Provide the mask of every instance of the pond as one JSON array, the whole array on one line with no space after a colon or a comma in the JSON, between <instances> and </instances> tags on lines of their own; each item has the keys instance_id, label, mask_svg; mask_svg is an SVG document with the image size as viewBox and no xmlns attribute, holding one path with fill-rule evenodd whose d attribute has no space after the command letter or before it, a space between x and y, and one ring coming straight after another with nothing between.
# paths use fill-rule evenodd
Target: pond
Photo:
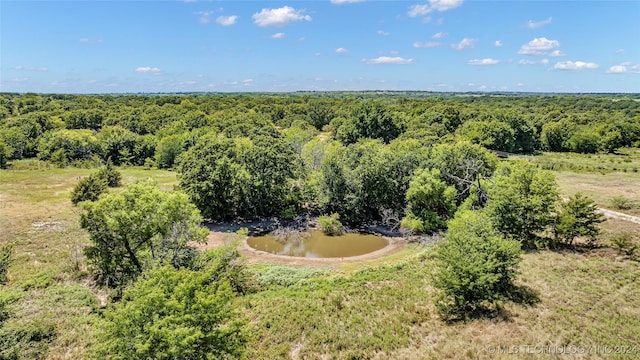
<instances>
[{"instance_id":1,"label":"pond","mask_svg":"<svg viewBox=\"0 0 640 360\"><path fill-rule=\"evenodd\" d=\"M266 235L251 237L247 238L247 244L251 247L255 249L279 255L283 255L310 258L335 258L356 256L366 254L384 248L389 243L382 237L368 234L352 233L348 233L338 236L327 236L322 231L316 230L304 232L297 232L283 236Z\"/></svg>"}]
</instances>

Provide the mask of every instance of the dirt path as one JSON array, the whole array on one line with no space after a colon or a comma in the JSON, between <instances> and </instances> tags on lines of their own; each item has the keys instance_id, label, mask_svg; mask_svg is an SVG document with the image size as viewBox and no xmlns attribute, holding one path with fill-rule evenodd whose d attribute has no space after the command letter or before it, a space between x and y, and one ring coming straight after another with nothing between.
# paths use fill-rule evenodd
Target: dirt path
<instances>
[{"instance_id":1,"label":"dirt path","mask_svg":"<svg viewBox=\"0 0 640 360\"><path fill-rule=\"evenodd\" d=\"M272 254L254 249L247 245L246 238L235 234L235 232L242 227L248 228L250 233L258 233L273 226L275 223L271 221L258 222L238 224L211 224L206 226L211 230L205 244L199 244L195 246L204 250L209 249L229 243L235 240L241 241L237 249L246 257L248 264L254 264L258 263L300 266L331 267L345 264L367 262L376 260L402 251L406 247L407 242L404 238L398 237L384 237L389 243L386 247L370 253L358 256L338 258L306 258Z\"/></svg>"},{"instance_id":2,"label":"dirt path","mask_svg":"<svg viewBox=\"0 0 640 360\"><path fill-rule=\"evenodd\" d=\"M607 217L608 217L629 221L638 224L640 224L640 217L635 216L607 209L601 208L599 208L599 211Z\"/></svg>"}]
</instances>

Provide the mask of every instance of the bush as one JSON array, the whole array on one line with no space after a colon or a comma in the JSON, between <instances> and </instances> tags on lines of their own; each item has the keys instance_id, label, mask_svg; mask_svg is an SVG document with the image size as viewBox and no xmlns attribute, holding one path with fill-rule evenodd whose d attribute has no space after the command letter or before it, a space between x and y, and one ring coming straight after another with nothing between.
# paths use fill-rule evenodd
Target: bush
<instances>
[{"instance_id":1,"label":"bush","mask_svg":"<svg viewBox=\"0 0 640 360\"><path fill-rule=\"evenodd\" d=\"M235 294L229 282L218 277L216 268L197 271L164 266L152 269L125 291L122 301L105 312L106 321L99 338L101 340L94 358L133 359L230 359L241 358L245 350L246 338L235 298Z\"/></svg>"},{"instance_id":2,"label":"bush","mask_svg":"<svg viewBox=\"0 0 640 360\"><path fill-rule=\"evenodd\" d=\"M465 317L470 313L507 298L513 287L513 279L517 273L520 260L520 245L517 241L503 238L494 228L489 218L483 212L473 211L461 211L449 222L447 238L438 245L436 257L437 270L434 276L434 285L442 292L436 303L437 308L445 318L458 317Z\"/></svg>"},{"instance_id":3,"label":"bush","mask_svg":"<svg viewBox=\"0 0 640 360\"><path fill-rule=\"evenodd\" d=\"M635 258L637 252L640 247L635 241L634 243L633 236L629 233L623 233L617 235L612 238L612 243L613 247L621 253L631 258Z\"/></svg>"},{"instance_id":4,"label":"bush","mask_svg":"<svg viewBox=\"0 0 640 360\"><path fill-rule=\"evenodd\" d=\"M4 144L6 143L0 139L0 169L4 169L7 165L7 161L12 151L10 150L8 145Z\"/></svg>"},{"instance_id":5,"label":"bush","mask_svg":"<svg viewBox=\"0 0 640 360\"><path fill-rule=\"evenodd\" d=\"M622 210L629 210L634 208L637 207L637 203L631 199L628 198L620 195L621 196L616 196L612 197L610 201L612 205L615 209Z\"/></svg>"},{"instance_id":6,"label":"bush","mask_svg":"<svg viewBox=\"0 0 640 360\"><path fill-rule=\"evenodd\" d=\"M0 285L3 285L7 283L8 279L7 277L8 269L12 261L14 244L12 243L3 245L0 249Z\"/></svg>"},{"instance_id":7,"label":"bush","mask_svg":"<svg viewBox=\"0 0 640 360\"><path fill-rule=\"evenodd\" d=\"M338 213L332 213L334 214L320 216L318 220L322 231L327 235L333 236L337 236L343 234L343 224L339 221L339 217L340 217Z\"/></svg>"},{"instance_id":8,"label":"bush","mask_svg":"<svg viewBox=\"0 0 640 360\"><path fill-rule=\"evenodd\" d=\"M448 186L445 182L440 179L440 170L436 169L420 171L410 182L406 195L408 206L407 216L403 220L405 227L411 226L414 230L421 229L425 231L443 228L446 224L446 220L452 216L456 208L456 190L454 186ZM422 225L417 223L422 220Z\"/></svg>"},{"instance_id":9,"label":"bush","mask_svg":"<svg viewBox=\"0 0 640 360\"><path fill-rule=\"evenodd\" d=\"M562 202L556 216L556 220L554 226L554 231L557 239L561 239L565 243L571 245L576 237L583 236L587 237L590 245L594 243L597 236L600 232L598 225L604 221L604 217L599 211L593 200L579 193L569 198L568 202Z\"/></svg>"},{"instance_id":10,"label":"bush","mask_svg":"<svg viewBox=\"0 0 640 360\"><path fill-rule=\"evenodd\" d=\"M12 324L0 328L0 359L42 359L47 357L46 355L51 343L56 337L55 325L38 320L27 324Z\"/></svg>"},{"instance_id":11,"label":"bush","mask_svg":"<svg viewBox=\"0 0 640 360\"><path fill-rule=\"evenodd\" d=\"M122 177L121 173L117 170L115 168L110 160L108 160L105 167L101 168L97 173L97 177L104 179L109 187L117 187L121 185L121 181Z\"/></svg>"},{"instance_id":12,"label":"bush","mask_svg":"<svg viewBox=\"0 0 640 360\"><path fill-rule=\"evenodd\" d=\"M92 174L87 177L81 178L72 191L71 196L71 200L74 205L84 201L96 201L99 197L102 194L106 191L107 187L107 180L95 174Z\"/></svg>"}]
</instances>

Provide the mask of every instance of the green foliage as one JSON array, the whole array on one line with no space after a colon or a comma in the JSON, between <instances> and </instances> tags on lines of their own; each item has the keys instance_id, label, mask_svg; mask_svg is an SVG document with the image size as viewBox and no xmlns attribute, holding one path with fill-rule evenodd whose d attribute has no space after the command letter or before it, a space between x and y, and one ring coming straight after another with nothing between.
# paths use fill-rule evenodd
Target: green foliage
<instances>
[{"instance_id":1,"label":"green foliage","mask_svg":"<svg viewBox=\"0 0 640 360\"><path fill-rule=\"evenodd\" d=\"M408 230L415 234L423 233L428 230L425 226L425 222L422 218L418 218L415 214L409 213L404 217L403 217L400 224L401 228Z\"/></svg>"},{"instance_id":2,"label":"green foliage","mask_svg":"<svg viewBox=\"0 0 640 360\"><path fill-rule=\"evenodd\" d=\"M76 205L84 201L96 201L106 190L108 186L107 179L95 173L80 179L71 192L71 200L74 205Z\"/></svg>"},{"instance_id":3,"label":"green foliage","mask_svg":"<svg viewBox=\"0 0 640 360\"><path fill-rule=\"evenodd\" d=\"M490 121L474 121L463 124L457 131L460 135L474 143L481 145L489 149L510 152L514 151L515 143L515 131L506 123L492 120Z\"/></svg>"},{"instance_id":4,"label":"green foliage","mask_svg":"<svg viewBox=\"0 0 640 360\"><path fill-rule=\"evenodd\" d=\"M535 165L524 161L516 161L506 164L498 171L498 175L494 177L492 185L488 190L489 200L487 206L488 213L497 230L505 236L526 242L534 239L537 232L544 230L552 221L552 212L559 197L555 177L550 172L538 169Z\"/></svg>"},{"instance_id":5,"label":"green foliage","mask_svg":"<svg viewBox=\"0 0 640 360\"><path fill-rule=\"evenodd\" d=\"M13 152L5 142L0 138L0 169L4 169L7 165L7 161L11 153Z\"/></svg>"},{"instance_id":6,"label":"green foliage","mask_svg":"<svg viewBox=\"0 0 640 360\"><path fill-rule=\"evenodd\" d=\"M465 211L456 213L456 217L449 222L447 238L438 245L436 259L437 272L434 276L434 285L442 292L436 303L438 309L445 318L465 317L472 312L506 299L513 288L513 280L517 273L520 260L520 244L516 241L503 238L499 233L495 231L490 219L483 212L473 211Z\"/></svg>"},{"instance_id":7,"label":"green foliage","mask_svg":"<svg viewBox=\"0 0 640 360\"><path fill-rule=\"evenodd\" d=\"M338 213L332 213L334 214L320 216L318 219L319 224L321 229L326 235L335 236L341 235L343 232L343 226L339 219L340 217Z\"/></svg>"},{"instance_id":8,"label":"green foliage","mask_svg":"<svg viewBox=\"0 0 640 360\"><path fill-rule=\"evenodd\" d=\"M411 224L412 229L416 229L421 228L414 223L418 219L422 221L422 227L425 231L438 229L444 227L447 220L454 214L456 207L455 199L456 191L453 186L448 186L445 182L440 179L440 170L436 169L420 171L410 183L406 196L408 207L407 211L408 217L403 222L407 225Z\"/></svg>"},{"instance_id":9,"label":"green foliage","mask_svg":"<svg viewBox=\"0 0 640 360\"><path fill-rule=\"evenodd\" d=\"M256 280L259 286L263 288L268 288L274 286L288 287L303 283L307 283L316 278L321 277L329 273L328 269L306 268L300 268L285 266L270 266L262 271L255 271Z\"/></svg>"},{"instance_id":10,"label":"green foliage","mask_svg":"<svg viewBox=\"0 0 640 360\"><path fill-rule=\"evenodd\" d=\"M480 182L480 180L491 177L497 166L498 158L481 146L467 141L457 141L451 144L442 144L435 146L429 160L430 167L439 169L442 177L447 184L455 186L457 190L457 203L462 203L468 196L472 195L472 191L475 186L476 194L476 201L482 205L485 201L485 194Z\"/></svg>"},{"instance_id":11,"label":"green foliage","mask_svg":"<svg viewBox=\"0 0 640 360\"><path fill-rule=\"evenodd\" d=\"M180 186L190 197L206 218L215 220L229 218L248 218L278 214L292 204L287 204L288 183L297 170L298 161L291 161L296 158L289 145L280 138L270 138L259 136L254 139L244 138L226 138L211 134L200 138L197 144L184 153L178 167Z\"/></svg>"},{"instance_id":12,"label":"green foliage","mask_svg":"<svg viewBox=\"0 0 640 360\"><path fill-rule=\"evenodd\" d=\"M41 359L46 358L48 349L53 341L56 337L56 330L54 326L47 322L38 320L27 324L12 324L0 327L0 359L4 360L23 359Z\"/></svg>"},{"instance_id":13,"label":"green foliage","mask_svg":"<svg viewBox=\"0 0 640 360\"><path fill-rule=\"evenodd\" d=\"M179 155L185 151L186 140L184 136L180 135L171 135L173 136L164 137L159 141L155 150L155 158L157 167L161 169L164 168L171 168L174 166Z\"/></svg>"},{"instance_id":14,"label":"green foliage","mask_svg":"<svg viewBox=\"0 0 640 360\"><path fill-rule=\"evenodd\" d=\"M12 243L8 243L0 246L0 285L6 284L8 280L7 274L10 266L13 260L13 250L16 244Z\"/></svg>"},{"instance_id":15,"label":"green foliage","mask_svg":"<svg viewBox=\"0 0 640 360\"><path fill-rule=\"evenodd\" d=\"M596 133L588 129L583 129L578 131L571 136L568 141L568 145L571 150L575 152L582 153L595 153L599 150L600 146L600 136Z\"/></svg>"},{"instance_id":16,"label":"green foliage","mask_svg":"<svg viewBox=\"0 0 640 360\"><path fill-rule=\"evenodd\" d=\"M134 151L137 135L129 130L119 126L104 126L96 137L99 145L102 158L106 160L109 159L116 165L121 165L119 164L130 162Z\"/></svg>"},{"instance_id":17,"label":"green foliage","mask_svg":"<svg viewBox=\"0 0 640 360\"><path fill-rule=\"evenodd\" d=\"M162 266L151 270L125 291L121 302L105 312L106 321L103 326L98 349L94 356L99 359L107 358L116 359L232 359L241 358L247 341L233 291L228 281L218 278L215 268L198 271Z\"/></svg>"},{"instance_id":18,"label":"green foliage","mask_svg":"<svg viewBox=\"0 0 640 360\"><path fill-rule=\"evenodd\" d=\"M622 210L629 210L637 207L638 206L635 201L624 196L620 195L616 196L613 196L610 200L611 204L615 209Z\"/></svg>"},{"instance_id":19,"label":"green foliage","mask_svg":"<svg viewBox=\"0 0 640 360\"><path fill-rule=\"evenodd\" d=\"M366 101L355 107L348 118L336 129L336 138L345 144L352 144L362 138L381 139L385 144L399 136L402 130L400 125L391 112L385 105L377 101Z\"/></svg>"},{"instance_id":20,"label":"green foliage","mask_svg":"<svg viewBox=\"0 0 640 360\"><path fill-rule=\"evenodd\" d=\"M86 247L84 251L90 264L96 270L100 282L110 287L117 287L125 284L134 279L146 269L156 263L167 263L177 267L184 266L190 262L194 252L188 248L187 241L203 241L208 231L200 226L201 218L198 211L185 194L177 192L162 192L155 185L148 183L136 183L128 186L125 191L107 195L94 202L86 202L81 205L83 212L80 219L81 226L89 232L91 245Z\"/></svg>"},{"instance_id":21,"label":"green foliage","mask_svg":"<svg viewBox=\"0 0 640 360\"><path fill-rule=\"evenodd\" d=\"M70 130L64 129L45 133L40 140L38 146L38 158L45 160L49 160L59 165L65 165L69 162L80 160L85 160L89 159L98 152L99 147L96 139L91 130L81 129L83 130Z\"/></svg>"},{"instance_id":22,"label":"green foliage","mask_svg":"<svg viewBox=\"0 0 640 360\"><path fill-rule=\"evenodd\" d=\"M540 136L541 140L542 148L549 151L566 151L570 149L569 140L575 132L576 127L575 123L565 120L555 122L550 122L543 125Z\"/></svg>"},{"instance_id":23,"label":"green foliage","mask_svg":"<svg viewBox=\"0 0 640 360\"><path fill-rule=\"evenodd\" d=\"M96 174L98 178L104 179L109 187L119 187L121 184L122 175L114 166L112 162L108 160L105 166L99 170Z\"/></svg>"},{"instance_id":24,"label":"green foliage","mask_svg":"<svg viewBox=\"0 0 640 360\"><path fill-rule=\"evenodd\" d=\"M624 233L618 234L613 237L611 241L614 248L626 256L633 259L639 257L640 257L638 250L640 250L637 239L634 242L634 237L631 233L625 232Z\"/></svg>"},{"instance_id":25,"label":"green foliage","mask_svg":"<svg viewBox=\"0 0 640 360\"><path fill-rule=\"evenodd\" d=\"M595 243L596 237L600 234L599 224L604 221L604 216L598 212L598 208L592 200L579 192L569 198L568 202L561 202L559 211L557 213L554 225L554 232L557 238L567 244L571 245L576 237L587 237L589 244Z\"/></svg>"}]
</instances>

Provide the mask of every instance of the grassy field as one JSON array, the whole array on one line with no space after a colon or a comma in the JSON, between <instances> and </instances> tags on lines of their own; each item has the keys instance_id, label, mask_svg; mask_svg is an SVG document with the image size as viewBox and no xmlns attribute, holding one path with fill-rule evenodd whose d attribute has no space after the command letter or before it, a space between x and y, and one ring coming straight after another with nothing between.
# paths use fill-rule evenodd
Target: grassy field
<instances>
[{"instance_id":1,"label":"grassy field","mask_svg":"<svg viewBox=\"0 0 640 360\"><path fill-rule=\"evenodd\" d=\"M578 358L636 358L640 352L640 262L631 260L608 248L585 251L537 251L524 254L518 284L536 296L532 304L505 303L503 311L466 322L446 323L439 318L432 303L436 294L431 284L433 247L412 246L402 252L375 262L352 264L330 269L260 265L251 265L261 289L239 300L247 317L250 340L247 357L251 359L304 358L338 359L361 358L388 359L458 358L462 359L519 358L527 351L529 358L567 357L542 355L543 348L532 346L549 346L546 351L584 351ZM70 204L69 194L77 179L92 172L85 169L49 169L43 165L23 165L18 170L0 170L0 244L16 241L16 260L9 272L10 283L0 290L17 298L9 325L16 326L43 323L53 328L55 335L46 353L48 359L83 359L95 343L95 327L99 321L98 310L105 301L105 293L90 284L81 250L88 237L78 224L78 210ZM584 191L604 205L611 193L599 195L616 181L615 192L638 199L640 173L615 171L603 175L586 171L557 172L563 194ZM176 184L175 172L126 168L122 170L124 184L152 177L166 191ZM620 232L640 233L640 226L620 220L608 220L603 226L601 243L605 245ZM620 346L636 346L636 354L607 355L602 352L621 350ZM507 346L510 354L500 354L499 346Z\"/></svg>"},{"instance_id":2,"label":"grassy field","mask_svg":"<svg viewBox=\"0 0 640 360\"><path fill-rule=\"evenodd\" d=\"M581 192L589 196L601 207L623 212L636 216L640 216L640 149L623 149L620 154L603 154L547 153L537 156L528 156L516 157L535 162L543 168L553 170L557 177L562 194L566 196ZM631 201L632 205L629 209L616 208L613 197L622 197Z\"/></svg>"}]
</instances>

